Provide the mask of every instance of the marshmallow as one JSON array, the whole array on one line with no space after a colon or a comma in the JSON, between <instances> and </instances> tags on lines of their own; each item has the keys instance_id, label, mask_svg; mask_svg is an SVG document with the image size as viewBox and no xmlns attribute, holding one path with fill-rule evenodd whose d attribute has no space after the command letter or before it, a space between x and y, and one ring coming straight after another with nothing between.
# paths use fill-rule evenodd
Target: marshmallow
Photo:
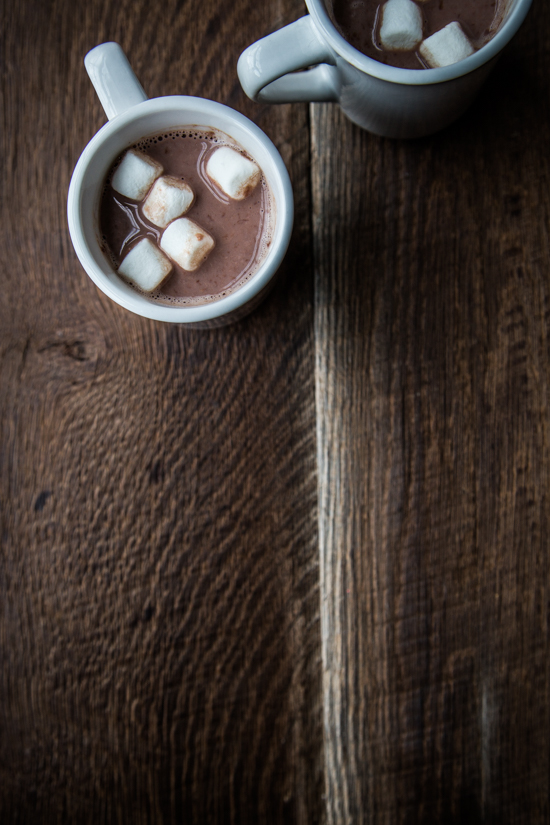
<instances>
[{"instance_id":1,"label":"marshmallow","mask_svg":"<svg viewBox=\"0 0 550 825\"><path fill-rule=\"evenodd\" d=\"M186 271L194 271L202 264L214 246L214 240L208 233L195 223L187 218L179 218L171 223L163 233L160 244L163 251Z\"/></svg>"},{"instance_id":2,"label":"marshmallow","mask_svg":"<svg viewBox=\"0 0 550 825\"><path fill-rule=\"evenodd\" d=\"M214 151L207 162L206 171L209 177L218 185L221 190L231 198L237 200L242 200L249 196L261 178L261 172L257 164L234 149L223 145Z\"/></svg>"},{"instance_id":3,"label":"marshmallow","mask_svg":"<svg viewBox=\"0 0 550 825\"><path fill-rule=\"evenodd\" d=\"M143 238L125 257L117 270L142 291L150 292L158 288L172 270L172 264L153 242L147 238Z\"/></svg>"},{"instance_id":4,"label":"marshmallow","mask_svg":"<svg viewBox=\"0 0 550 825\"><path fill-rule=\"evenodd\" d=\"M155 180L162 174L163 169L161 165L146 155L131 148L124 155L112 178L111 185L118 193L135 201L142 200Z\"/></svg>"},{"instance_id":5,"label":"marshmallow","mask_svg":"<svg viewBox=\"0 0 550 825\"><path fill-rule=\"evenodd\" d=\"M474 48L458 22L452 22L423 41L419 48L419 53L426 63L432 68L447 66L464 59L474 53Z\"/></svg>"},{"instance_id":6,"label":"marshmallow","mask_svg":"<svg viewBox=\"0 0 550 825\"><path fill-rule=\"evenodd\" d=\"M187 183L171 176L164 176L157 179L143 205L143 213L150 222L159 227L164 228L172 221L187 212L194 200L194 193Z\"/></svg>"},{"instance_id":7,"label":"marshmallow","mask_svg":"<svg viewBox=\"0 0 550 825\"><path fill-rule=\"evenodd\" d=\"M383 48L392 51L411 51L417 48L423 37L422 24L422 14L417 4L411 0L387 0L382 9L380 33L380 41Z\"/></svg>"}]
</instances>

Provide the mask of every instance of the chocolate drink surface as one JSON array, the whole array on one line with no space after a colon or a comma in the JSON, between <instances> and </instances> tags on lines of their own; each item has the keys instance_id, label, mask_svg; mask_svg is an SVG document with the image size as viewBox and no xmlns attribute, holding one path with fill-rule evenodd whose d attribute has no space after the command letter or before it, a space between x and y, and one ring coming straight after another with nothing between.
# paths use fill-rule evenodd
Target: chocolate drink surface
<instances>
[{"instance_id":1,"label":"chocolate drink surface","mask_svg":"<svg viewBox=\"0 0 550 825\"><path fill-rule=\"evenodd\" d=\"M384 49L380 37L380 27L383 5L379 0L332 0L332 9L329 0L328 7L331 18L340 32L350 44L366 55L380 62L401 68L416 69L429 68L416 49L406 51ZM438 32L450 23L458 22L475 50L479 49L496 33L500 19L500 8L503 0L426 0L417 3L422 16L422 30L424 39Z\"/></svg>"},{"instance_id":2,"label":"chocolate drink surface","mask_svg":"<svg viewBox=\"0 0 550 825\"><path fill-rule=\"evenodd\" d=\"M244 200L234 200L219 189L206 173L206 165L213 152L222 146L229 146L245 154L236 142L220 131L201 128L186 127L143 139L133 147L162 166L162 175L182 180L192 188L195 198L185 216L211 235L215 242L214 248L196 270L188 272L173 260L171 273L158 289L147 294L151 300L170 305L202 304L217 300L238 288L256 272L269 248L274 211L268 187L263 175L253 191ZM165 229L153 224L143 213L147 196L138 202L115 191L111 183L122 156L116 160L107 177L99 209L99 222L104 252L116 270L131 250L146 237L160 248Z\"/></svg>"}]
</instances>

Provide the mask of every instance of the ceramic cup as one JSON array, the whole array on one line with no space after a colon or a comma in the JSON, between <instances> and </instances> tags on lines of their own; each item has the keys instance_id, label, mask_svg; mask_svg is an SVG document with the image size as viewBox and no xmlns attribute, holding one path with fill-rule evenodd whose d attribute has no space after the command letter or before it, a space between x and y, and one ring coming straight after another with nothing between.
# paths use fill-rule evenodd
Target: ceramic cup
<instances>
[{"instance_id":1,"label":"ceramic cup","mask_svg":"<svg viewBox=\"0 0 550 825\"><path fill-rule=\"evenodd\" d=\"M364 55L349 44L332 23L323 0L305 0L309 14L253 44L244 51L238 62L238 75L245 93L253 99L264 102L337 101L347 117L362 128L379 135L397 138L413 138L432 133L448 125L464 112L471 102L494 65L500 52L518 30L530 7L532 0L505 0L502 21L496 34L486 45L466 59L448 67L422 70L401 69L383 64Z\"/></svg>"},{"instance_id":2,"label":"ceramic cup","mask_svg":"<svg viewBox=\"0 0 550 825\"><path fill-rule=\"evenodd\" d=\"M86 146L73 172L68 195L68 224L72 242L78 258L89 276L104 293L121 306L141 316L160 321L197 326L219 326L238 319L255 307L267 291L282 261L290 239L293 221L293 193L288 173L278 151L269 138L250 120L227 106L205 99L187 96L167 96L149 100L134 74L124 53L117 43L105 43L92 50L85 58L85 66L109 120ZM274 231L269 251L253 276L239 289L216 301L200 305L166 306L151 300L131 287L117 275L101 249L98 214L100 198L106 176L115 159L128 147L145 137L181 127L212 128L225 132L241 145L259 164L270 188L275 211Z\"/></svg>"}]
</instances>

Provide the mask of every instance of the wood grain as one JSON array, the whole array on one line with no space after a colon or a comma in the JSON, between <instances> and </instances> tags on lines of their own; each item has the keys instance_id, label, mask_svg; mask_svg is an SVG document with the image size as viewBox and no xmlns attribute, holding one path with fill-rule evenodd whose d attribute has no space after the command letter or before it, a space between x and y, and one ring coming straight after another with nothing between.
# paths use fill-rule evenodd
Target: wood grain
<instances>
[{"instance_id":1,"label":"wood grain","mask_svg":"<svg viewBox=\"0 0 550 825\"><path fill-rule=\"evenodd\" d=\"M3 7L0 154L3 181L0 258L0 821L4 825L80 823L283 825L451 825L549 823L549 661L550 319L548 9L538 3L472 109L455 126L431 138L406 143L372 137L348 123L335 106L266 106L245 100L234 67L244 46L304 13L301 2L167 0L162 4L23 0ZM98 292L76 261L66 227L65 202L71 171L82 149L105 119L81 62L88 49L111 38L121 43L149 96L185 93L219 99L250 116L276 141L290 170L296 199L295 234L276 290L253 315L231 328L203 331L173 328L127 314Z\"/></svg>"},{"instance_id":2,"label":"wood grain","mask_svg":"<svg viewBox=\"0 0 550 825\"><path fill-rule=\"evenodd\" d=\"M322 820L322 732L316 493L312 266L310 257L307 107L262 108L244 100L234 68L240 51L280 18L299 15L299 3L285 0L268 9L246 0L227 5L214 0L156 4L25 0L4 10L2 39L3 95L0 156L3 168L0 333L0 486L2 542L0 556L0 822L5 823L310 823ZM184 92L222 100L252 116L280 146L294 182L297 226L279 287L253 316L235 326L215 331L194 331L149 322L121 310L96 290L81 268L71 248L65 218L65 201L71 171L86 143L105 120L81 61L90 47L109 39L120 41L149 96Z\"/></svg>"},{"instance_id":3,"label":"wood grain","mask_svg":"<svg viewBox=\"0 0 550 825\"><path fill-rule=\"evenodd\" d=\"M550 24L548 7L538 4L471 111L453 127L431 138L405 143L369 136L347 122L333 106L312 106L317 405L320 493L320 537L325 751L328 823L541 823L549 821L548 605L549 601L549 365L550 255L548 231L549 118L547 33Z\"/></svg>"}]
</instances>

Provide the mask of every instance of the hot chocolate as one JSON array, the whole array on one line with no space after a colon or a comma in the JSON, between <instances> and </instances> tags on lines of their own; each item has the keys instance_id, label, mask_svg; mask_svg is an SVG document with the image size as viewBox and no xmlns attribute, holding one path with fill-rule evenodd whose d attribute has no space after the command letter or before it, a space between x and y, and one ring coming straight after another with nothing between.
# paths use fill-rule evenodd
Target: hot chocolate
<instances>
[{"instance_id":1,"label":"hot chocolate","mask_svg":"<svg viewBox=\"0 0 550 825\"><path fill-rule=\"evenodd\" d=\"M171 131L144 139L130 150L137 160L149 162L156 186L148 185L148 195L141 197L141 192L129 197L117 191L117 172L128 152L116 160L107 177L100 205L100 229L105 254L123 277L127 274L130 255L140 243L148 255L160 256L170 272L157 289L143 289L152 300L166 304L201 304L217 300L238 288L256 272L269 248L274 219L274 206L266 181L260 170L236 143L224 133L215 130L186 128L179 131ZM243 193L227 194L211 175L211 158L222 147L231 147L243 162L255 167L257 175ZM192 264L174 250L181 241L181 231L188 231L191 226L193 238L208 239L208 247L199 246ZM173 209L174 198L183 204L174 214L178 220L165 219L163 209ZM132 285L139 289L140 284L129 278ZM157 186L161 193L152 192Z\"/></svg>"},{"instance_id":2,"label":"hot chocolate","mask_svg":"<svg viewBox=\"0 0 550 825\"><path fill-rule=\"evenodd\" d=\"M431 62L427 50L422 50L420 42L414 42L412 48L394 48L385 45L381 33L385 10L390 6L377 0L328 0L327 5L333 21L341 33L350 44L366 55L380 62L402 68L421 69L445 64ZM397 5L397 18L402 17L411 11L419 17L420 37L423 42L451 24L465 35L473 51L479 49L495 34L501 20L503 0L423 0L411 1L408 9L398 0Z\"/></svg>"}]
</instances>

